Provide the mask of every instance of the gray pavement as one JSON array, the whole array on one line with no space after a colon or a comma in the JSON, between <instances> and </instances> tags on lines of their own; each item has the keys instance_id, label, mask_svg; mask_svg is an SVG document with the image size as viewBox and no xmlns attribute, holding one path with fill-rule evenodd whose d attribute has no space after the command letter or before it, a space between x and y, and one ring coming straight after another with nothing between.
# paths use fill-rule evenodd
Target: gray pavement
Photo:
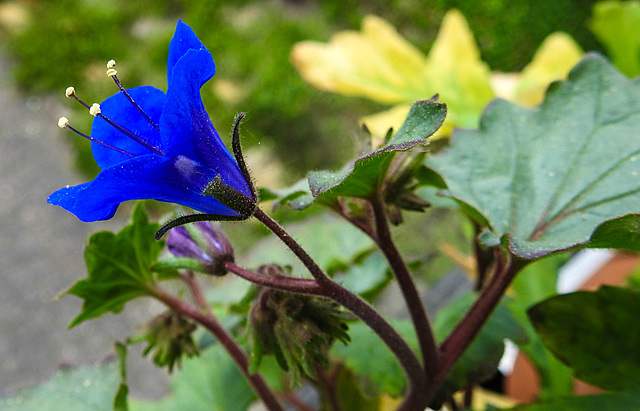
<instances>
[{"instance_id":1,"label":"gray pavement","mask_svg":"<svg viewBox=\"0 0 640 411\"><path fill-rule=\"evenodd\" d=\"M90 233L107 229L117 229L126 223L124 215L104 223L84 224L62 209L46 204L46 198L50 193L67 184L76 185L84 178L72 171L72 152L56 124L59 116L69 112L62 99L27 97L16 91L10 80L8 63L0 55L0 392L45 380L51 377L59 365L81 364L100 360L112 352L113 342L134 334L150 315L161 310L159 306L143 300L135 301L119 315L108 314L102 318L82 324L70 330L66 326L80 312L81 300L68 295L55 302L54 298L74 282L85 277L83 257L83 248ZM130 383L133 395L148 398L159 397L166 389L166 376L141 357L142 346L130 352ZM66 85L60 84L61 94Z\"/></svg>"}]
</instances>

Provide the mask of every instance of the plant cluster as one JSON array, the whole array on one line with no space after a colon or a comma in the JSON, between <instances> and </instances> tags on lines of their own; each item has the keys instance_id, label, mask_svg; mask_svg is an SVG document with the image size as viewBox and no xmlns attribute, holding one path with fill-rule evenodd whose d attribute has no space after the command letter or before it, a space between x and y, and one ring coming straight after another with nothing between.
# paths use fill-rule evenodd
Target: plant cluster
<instances>
[{"instance_id":1,"label":"plant cluster","mask_svg":"<svg viewBox=\"0 0 640 411\"><path fill-rule=\"evenodd\" d=\"M291 58L307 81L326 90L367 97L398 106L372 121L359 135L359 152L338 171L317 170L289 188L256 187L241 148L242 112L233 123L231 151L226 148L205 109L200 89L217 72L211 54L189 26L179 20L168 49L166 92L151 86L125 89L111 60L106 71L121 91L99 104L88 105L71 86L65 93L94 115L91 134L85 135L64 117L58 124L91 141L94 158L102 171L90 182L57 190L47 200L88 222L111 218L123 201L152 199L197 210L189 215L182 209L159 223L151 222L141 202L134 208L131 223L117 233L102 232L92 235L85 251L88 275L67 291L84 302L71 327L110 312L117 313L130 301L144 296L162 302L168 311L150 321L145 333L115 347L121 361L59 375L52 385L62 393L91 379L85 394L96 405L122 410L201 409L245 410L257 399L269 410L283 410L286 403L299 409L469 409L482 393L478 386L495 375L508 338L529 356L540 374L540 403L518 406L520 410L571 409L634 409L639 407L640 359L636 348L640 342L636 316L640 306L637 274L627 287L606 286L596 290L556 295L556 272L572 251L591 247L640 251L640 82L628 78L640 71L636 63L640 34L612 54L615 65L598 53L583 54L567 36L556 35L546 42L522 74L508 79L493 75L480 58L461 13L450 11L430 55L423 56L382 19L368 16L361 32L338 33L328 44L304 43L295 47ZM433 208L441 208L464 216L472 230L469 260L458 256L473 277L474 287L433 314L427 311L414 269L396 242L393 229ZM144 342L156 365L180 370L173 379L173 395L159 402L129 400L126 376L126 345ZM267 242L251 263L239 256L216 220L242 223L254 219L280 240L289 253L279 258L276 245ZM608 2L597 7L592 29L607 43L612 27L629 28L640 19L640 4ZM269 201L273 208L324 209L326 213L304 214L301 241L263 209ZM408 318L388 318L376 303L391 282L397 284ZM586 397L570 396L573 375L608 392ZM311 405L301 398L299 386L310 386L319 399ZM21 402L43 401L36 391L19 392ZM201 281L212 280L217 297L208 295ZM17 398L4 398L0 405L15 405ZM200 329L215 338L203 338ZM630 58L621 49L636 53Z\"/></svg>"}]
</instances>

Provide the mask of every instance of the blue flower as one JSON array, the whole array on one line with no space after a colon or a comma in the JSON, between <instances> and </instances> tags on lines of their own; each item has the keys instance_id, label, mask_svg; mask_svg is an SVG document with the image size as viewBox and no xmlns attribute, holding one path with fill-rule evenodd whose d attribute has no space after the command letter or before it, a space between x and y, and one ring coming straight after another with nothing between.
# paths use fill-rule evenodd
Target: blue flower
<instances>
[{"instance_id":1,"label":"blue flower","mask_svg":"<svg viewBox=\"0 0 640 411\"><path fill-rule=\"evenodd\" d=\"M224 184L251 198L252 192L237 162L224 145L210 120L201 100L200 87L215 74L215 65L211 55L189 26L179 21L170 44L167 67L168 89L167 93L148 85L126 90L139 107L133 104L122 91L105 100L93 114L98 113L93 122L91 133L93 155L102 170L94 180L74 187L61 188L48 198L49 203L60 206L86 222L110 219L121 202L137 199L151 199L183 205L205 213L234 217L240 215L210 195L202 194L208 184L218 176Z\"/></svg>"},{"instance_id":2,"label":"blue flower","mask_svg":"<svg viewBox=\"0 0 640 411\"><path fill-rule=\"evenodd\" d=\"M222 230L208 221L200 221L190 225L179 226L172 229L169 233L167 240L167 250L176 257L192 259L198 261L200 267L197 271L220 276L226 274L225 262L234 262L234 255L232 246L228 239Z\"/></svg>"}]
</instances>

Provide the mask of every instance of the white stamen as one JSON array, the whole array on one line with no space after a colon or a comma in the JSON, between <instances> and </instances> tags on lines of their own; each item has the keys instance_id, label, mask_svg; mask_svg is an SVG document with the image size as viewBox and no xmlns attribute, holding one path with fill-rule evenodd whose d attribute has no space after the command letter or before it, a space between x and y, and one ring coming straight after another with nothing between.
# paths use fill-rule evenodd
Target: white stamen
<instances>
[{"instance_id":1,"label":"white stamen","mask_svg":"<svg viewBox=\"0 0 640 411\"><path fill-rule=\"evenodd\" d=\"M106 75L109 77L113 77L113 76L117 75L117 70L111 68L106 71Z\"/></svg>"},{"instance_id":2,"label":"white stamen","mask_svg":"<svg viewBox=\"0 0 640 411\"><path fill-rule=\"evenodd\" d=\"M109 69L112 69L116 64L115 60L112 59L108 61L106 66L108 70Z\"/></svg>"},{"instance_id":3,"label":"white stamen","mask_svg":"<svg viewBox=\"0 0 640 411\"><path fill-rule=\"evenodd\" d=\"M64 117L60 117L58 121L58 126L62 129L66 128L69 124L69 122L68 118Z\"/></svg>"},{"instance_id":4,"label":"white stamen","mask_svg":"<svg viewBox=\"0 0 640 411\"><path fill-rule=\"evenodd\" d=\"M91 115L95 117L101 113L101 109L99 104L98 103L94 103L90 108L89 111Z\"/></svg>"},{"instance_id":5,"label":"white stamen","mask_svg":"<svg viewBox=\"0 0 640 411\"><path fill-rule=\"evenodd\" d=\"M71 98L75 95L75 91L74 87L67 87L65 93L65 94L67 98Z\"/></svg>"}]
</instances>

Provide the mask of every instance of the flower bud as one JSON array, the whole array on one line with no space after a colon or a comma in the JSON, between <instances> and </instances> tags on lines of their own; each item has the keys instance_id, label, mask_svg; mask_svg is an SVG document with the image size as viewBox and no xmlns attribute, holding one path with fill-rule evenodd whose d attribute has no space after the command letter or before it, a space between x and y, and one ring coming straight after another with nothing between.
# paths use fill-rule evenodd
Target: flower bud
<instances>
[{"instance_id":1,"label":"flower bud","mask_svg":"<svg viewBox=\"0 0 640 411\"><path fill-rule=\"evenodd\" d=\"M192 225L179 226L170 230L167 241L168 250L175 256L181 258L186 258L198 260L201 264L201 271L205 273L220 276L226 274L226 270L224 266L225 262L234 261L232 246L223 231L208 221L197 222Z\"/></svg>"},{"instance_id":2,"label":"flower bud","mask_svg":"<svg viewBox=\"0 0 640 411\"><path fill-rule=\"evenodd\" d=\"M148 342L148 346L144 352L144 356L153 351L153 360L156 365L168 367L170 373L173 369L174 365L180 366L182 356L192 357L198 355L199 351L192 337L192 333L196 330L196 326L179 315L172 312L159 315L150 322L147 327L147 332L141 337Z\"/></svg>"},{"instance_id":3,"label":"flower bud","mask_svg":"<svg viewBox=\"0 0 640 411\"><path fill-rule=\"evenodd\" d=\"M250 372L256 372L263 355L273 355L282 369L291 373L292 385L303 375L313 376L313 364L326 364L329 349L336 339L346 344L350 341L346 321L353 319L351 315L341 310L338 304L326 299L311 296L295 294L266 288L261 293L249 312L249 326L252 345Z\"/></svg>"}]
</instances>

